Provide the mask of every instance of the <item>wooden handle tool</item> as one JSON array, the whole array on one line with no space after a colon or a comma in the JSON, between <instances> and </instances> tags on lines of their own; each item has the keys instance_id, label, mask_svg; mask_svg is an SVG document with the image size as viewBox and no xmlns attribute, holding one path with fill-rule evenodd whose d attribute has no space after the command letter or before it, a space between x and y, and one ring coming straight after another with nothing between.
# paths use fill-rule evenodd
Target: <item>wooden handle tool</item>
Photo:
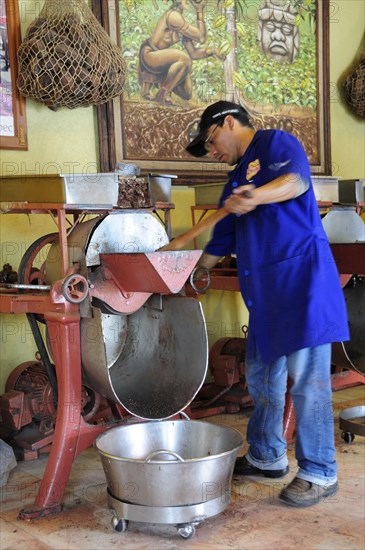
<instances>
[{"instance_id":1,"label":"wooden handle tool","mask_svg":"<svg viewBox=\"0 0 365 550\"><path fill-rule=\"evenodd\" d=\"M229 214L229 212L223 208L219 208L214 214L203 220L194 226L189 230L171 241L166 245L160 248L159 251L174 251L183 249L187 244L206 230L210 228L214 225L219 221Z\"/></svg>"},{"instance_id":2,"label":"wooden handle tool","mask_svg":"<svg viewBox=\"0 0 365 550\"><path fill-rule=\"evenodd\" d=\"M185 247L188 243L194 239L206 230L210 228L230 213L224 208L222 207L214 213L214 214L203 220L197 224L185 233L179 236L171 241L166 245L160 248L159 251L173 251L180 250ZM248 190L242 193L242 195L248 198L252 198L252 193Z\"/></svg>"}]
</instances>

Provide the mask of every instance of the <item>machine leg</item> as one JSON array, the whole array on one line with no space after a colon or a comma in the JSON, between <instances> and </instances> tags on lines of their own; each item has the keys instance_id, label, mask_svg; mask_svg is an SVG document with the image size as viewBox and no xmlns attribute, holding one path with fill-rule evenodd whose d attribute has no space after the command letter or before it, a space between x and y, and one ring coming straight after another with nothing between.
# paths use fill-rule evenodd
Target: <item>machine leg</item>
<instances>
[{"instance_id":1,"label":"machine leg","mask_svg":"<svg viewBox=\"0 0 365 550\"><path fill-rule=\"evenodd\" d=\"M293 444L295 439L294 436L296 419L294 407L294 404L290 395L291 394L287 390L285 407L284 414L283 431L283 435L286 439L287 444Z\"/></svg>"},{"instance_id":2,"label":"machine leg","mask_svg":"<svg viewBox=\"0 0 365 550\"><path fill-rule=\"evenodd\" d=\"M60 513L62 507L61 503L73 462L76 456L81 420L81 368L80 335L80 319L78 311L62 313L52 312L44 314L50 336L55 363L58 385L58 402L57 417L52 446L45 472L40 485L34 504L21 510L19 514L19 519L29 520L48 515Z\"/></svg>"}]
</instances>

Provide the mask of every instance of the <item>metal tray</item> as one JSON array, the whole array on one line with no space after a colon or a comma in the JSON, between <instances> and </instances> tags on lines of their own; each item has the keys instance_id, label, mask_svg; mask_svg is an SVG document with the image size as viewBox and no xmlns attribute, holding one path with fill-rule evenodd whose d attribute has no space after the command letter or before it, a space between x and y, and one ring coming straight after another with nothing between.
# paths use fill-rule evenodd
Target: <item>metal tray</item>
<instances>
[{"instance_id":1,"label":"metal tray","mask_svg":"<svg viewBox=\"0 0 365 550\"><path fill-rule=\"evenodd\" d=\"M4 176L0 178L0 202L58 203L76 205L80 204L106 207L117 206L118 200L118 175L115 173L95 173L93 174L74 174L66 175L62 174L46 175L34 175Z\"/></svg>"}]
</instances>

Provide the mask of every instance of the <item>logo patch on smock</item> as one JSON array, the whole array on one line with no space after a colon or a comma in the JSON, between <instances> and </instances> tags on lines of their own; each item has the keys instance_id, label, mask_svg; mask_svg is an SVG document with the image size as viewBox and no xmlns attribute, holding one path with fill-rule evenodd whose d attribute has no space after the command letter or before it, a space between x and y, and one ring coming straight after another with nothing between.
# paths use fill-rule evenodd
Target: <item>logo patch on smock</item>
<instances>
[{"instance_id":1,"label":"logo patch on smock","mask_svg":"<svg viewBox=\"0 0 365 550\"><path fill-rule=\"evenodd\" d=\"M246 180L250 180L251 179L259 172L261 168L259 159L257 159L249 163L246 174Z\"/></svg>"},{"instance_id":2,"label":"logo patch on smock","mask_svg":"<svg viewBox=\"0 0 365 550\"><path fill-rule=\"evenodd\" d=\"M272 171L277 171L281 168L287 165L291 162L291 159L289 159L283 162L279 162L275 163L269 165L269 169L274 170Z\"/></svg>"}]
</instances>

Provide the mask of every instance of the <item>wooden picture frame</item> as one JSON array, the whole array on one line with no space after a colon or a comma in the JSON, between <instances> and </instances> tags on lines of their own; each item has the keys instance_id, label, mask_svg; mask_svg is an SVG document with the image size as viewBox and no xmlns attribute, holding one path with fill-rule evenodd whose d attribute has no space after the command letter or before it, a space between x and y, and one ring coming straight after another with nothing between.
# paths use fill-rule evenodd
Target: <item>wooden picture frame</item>
<instances>
[{"instance_id":1,"label":"wooden picture frame","mask_svg":"<svg viewBox=\"0 0 365 550\"><path fill-rule=\"evenodd\" d=\"M329 111L329 0L263 0L230 0L224 3L217 0L192 0L184 3L183 15L188 25L199 27L196 4L205 3L204 16L207 37L204 43L196 46L203 50L214 50L215 54L191 62L192 98L187 100L171 93L172 105L160 101L159 94L164 82L162 76L149 75L141 57L143 43L150 45L149 40L159 19L181 0L138 0L138 10L132 9L133 0L93 0L94 12L110 35L121 47L128 64L123 96L98 109L101 171L114 170L116 162L139 164L143 173L160 172L178 175L173 184L198 184L224 181L228 167L204 158L197 161L186 153L185 146L194 135L201 114L208 105L220 99L239 102L246 107L256 128L281 128L297 136L306 150L314 175L331 175ZM265 42L264 28L271 13L274 22L291 28L293 37L285 60L274 58ZM149 82L151 94L143 95L145 82ZM172 46L185 50L181 43Z\"/></svg>"},{"instance_id":2,"label":"wooden picture frame","mask_svg":"<svg viewBox=\"0 0 365 550\"><path fill-rule=\"evenodd\" d=\"M0 149L19 150L28 150L27 139L26 110L25 98L20 95L16 83L18 73L17 54L21 41L21 35L18 2L17 0L0 0L0 27L1 35L0 48L1 54L0 63L1 67L0 96Z\"/></svg>"}]
</instances>

